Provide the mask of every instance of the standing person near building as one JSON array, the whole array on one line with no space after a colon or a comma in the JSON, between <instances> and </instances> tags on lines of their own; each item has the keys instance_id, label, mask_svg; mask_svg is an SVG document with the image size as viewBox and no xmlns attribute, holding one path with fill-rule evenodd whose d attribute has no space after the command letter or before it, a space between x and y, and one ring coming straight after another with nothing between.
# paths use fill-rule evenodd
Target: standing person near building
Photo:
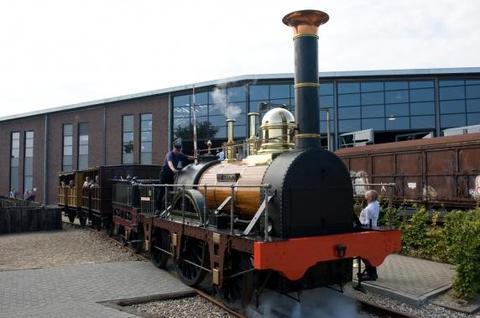
<instances>
[{"instance_id":1,"label":"standing person near building","mask_svg":"<svg viewBox=\"0 0 480 318\"><path fill-rule=\"evenodd\" d=\"M374 190L368 190L365 194L365 198L367 202L367 206L361 211L359 219L363 226L370 228L376 228L378 220L380 209L379 202L377 201L378 193ZM363 280L377 280L378 276L376 267L372 266L367 262L364 261L365 265L365 270L361 278Z\"/></svg>"},{"instance_id":2,"label":"standing person near building","mask_svg":"<svg viewBox=\"0 0 480 318\"><path fill-rule=\"evenodd\" d=\"M175 174L180 170L179 165L180 163L183 168L186 164L186 162L194 160L194 157L183 154L182 150L182 146L179 144L174 144L173 149L167 153L165 157L160 175L160 184L173 184ZM162 206L163 200L165 193L165 187L160 187L156 195L156 210L160 211Z\"/></svg>"},{"instance_id":3,"label":"standing person near building","mask_svg":"<svg viewBox=\"0 0 480 318\"><path fill-rule=\"evenodd\" d=\"M85 178L85 180L82 187L84 188L88 188L90 185L90 179L87 175Z\"/></svg>"}]
</instances>

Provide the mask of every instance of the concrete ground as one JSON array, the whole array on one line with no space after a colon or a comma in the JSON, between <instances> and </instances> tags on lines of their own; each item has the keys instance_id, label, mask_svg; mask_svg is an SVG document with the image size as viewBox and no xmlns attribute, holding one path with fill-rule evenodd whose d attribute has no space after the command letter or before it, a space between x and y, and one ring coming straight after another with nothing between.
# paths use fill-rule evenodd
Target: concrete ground
<instances>
[{"instance_id":1,"label":"concrete ground","mask_svg":"<svg viewBox=\"0 0 480 318\"><path fill-rule=\"evenodd\" d=\"M168 273L156 268L148 262L133 261L95 264L68 265L42 269L11 271L0 272L0 317L89 317L135 317L134 315L119 311L98 303L119 299L125 299L183 292L189 292L190 288L184 285Z\"/></svg>"},{"instance_id":2,"label":"concrete ground","mask_svg":"<svg viewBox=\"0 0 480 318\"><path fill-rule=\"evenodd\" d=\"M372 290L407 303L418 305L446 291L451 288L454 271L451 265L415 258L394 254L387 257L383 264L378 267L378 280L365 282L363 284L367 290Z\"/></svg>"},{"instance_id":3,"label":"concrete ground","mask_svg":"<svg viewBox=\"0 0 480 318\"><path fill-rule=\"evenodd\" d=\"M64 231L11 234L0 236L0 317L135 317L129 314L99 303L112 300L149 297L156 297L163 294L190 292L190 289L166 272L155 268L150 262L140 261L137 256L106 239L104 233L91 230L68 227Z\"/></svg>"}]
</instances>

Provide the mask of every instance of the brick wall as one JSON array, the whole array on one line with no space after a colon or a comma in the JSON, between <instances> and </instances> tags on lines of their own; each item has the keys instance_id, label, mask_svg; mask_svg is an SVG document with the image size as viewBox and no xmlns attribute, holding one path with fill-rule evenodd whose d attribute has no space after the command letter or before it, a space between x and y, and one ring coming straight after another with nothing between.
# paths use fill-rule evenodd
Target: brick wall
<instances>
[{"instance_id":1,"label":"brick wall","mask_svg":"<svg viewBox=\"0 0 480 318\"><path fill-rule=\"evenodd\" d=\"M134 115L134 163L140 163L140 113L153 113L152 132L153 142L152 147L152 164L161 164L165 153L167 151L169 122L168 113L168 95L162 96L152 96L104 104L83 109L62 111L48 114L47 153L48 184L47 197L47 203L55 203L58 181L58 175L62 169L63 143L63 124L73 124L73 169L78 169L78 129L79 123L88 123L89 145L89 166L93 167L105 164L110 165L121 164L122 116L128 114ZM16 131L21 132L20 145L20 154L19 181L21 190L23 191L23 163L25 131L34 130L34 168L33 183L37 190L37 201L42 202L44 194L44 129L45 115L30 117L0 122L0 195L8 195L10 179L10 152L11 132ZM106 127L103 125L105 117Z\"/></svg>"}]
</instances>

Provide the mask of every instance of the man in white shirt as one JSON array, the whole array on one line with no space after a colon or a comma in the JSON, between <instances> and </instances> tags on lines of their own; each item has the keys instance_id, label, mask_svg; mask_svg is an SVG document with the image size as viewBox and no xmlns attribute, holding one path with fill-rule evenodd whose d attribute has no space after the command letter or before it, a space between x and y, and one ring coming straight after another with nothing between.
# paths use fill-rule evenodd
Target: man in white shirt
<instances>
[{"instance_id":1,"label":"man in white shirt","mask_svg":"<svg viewBox=\"0 0 480 318\"><path fill-rule=\"evenodd\" d=\"M360 215L359 219L362 225L371 228L376 228L380 210L379 202L377 201L378 193L374 190L370 190L365 193L365 198L368 205L362 211ZM377 280L378 276L376 267L372 266L364 260L365 266L365 271L362 275L361 280Z\"/></svg>"},{"instance_id":2,"label":"man in white shirt","mask_svg":"<svg viewBox=\"0 0 480 318\"><path fill-rule=\"evenodd\" d=\"M365 198L368 205L362 210L360 214L359 219L362 225L369 227L376 228L378 220L380 208L377 200L378 196L377 192L374 190L368 190L365 194Z\"/></svg>"}]
</instances>

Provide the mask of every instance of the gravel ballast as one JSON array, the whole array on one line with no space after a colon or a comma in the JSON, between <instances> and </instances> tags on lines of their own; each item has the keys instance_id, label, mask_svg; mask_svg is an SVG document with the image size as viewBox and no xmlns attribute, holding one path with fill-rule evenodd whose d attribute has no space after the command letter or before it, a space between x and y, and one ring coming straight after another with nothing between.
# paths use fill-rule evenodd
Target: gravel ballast
<instances>
[{"instance_id":1,"label":"gravel ballast","mask_svg":"<svg viewBox=\"0 0 480 318\"><path fill-rule=\"evenodd\" d=\"M412 306L374 292L363 293L348 287L345 291L347 295L356 299L363 300L385 308L394 310L413 317L430 318L434 318L451 317L455 318L476 317L480 317L480 315L470 315L451 310L446 308L428 303L418 307Z\"/></svg>"},{"instance_id":2,"label":"gravel ballast","mask_svg":"<svg viewBox=\"0 0 480 318\"><path fill-rule=\"evenodd\" d=\"M65 265L82 264L92 264L125 261L139 260L139 257L108 240L106 233L84 228L75 228L69 225L64 225L64 230L52 232L37 232L1 235L0 238L0 271L52 267Z\"/></svg>"},{"instance_id":3,"label":"gravel ballast","mask_svg":"<svg viewBox=\"0 0 480 318\"><path fill-rule=\"evenodd\" d=\"M199 317L224 318L233 318L234 316L200 296L191 297L169 300L165 300L146 303L133 305L129 307L129 312L135 312L135 314L144 317L174 318Z\"/></svg>"}]
</instances>

